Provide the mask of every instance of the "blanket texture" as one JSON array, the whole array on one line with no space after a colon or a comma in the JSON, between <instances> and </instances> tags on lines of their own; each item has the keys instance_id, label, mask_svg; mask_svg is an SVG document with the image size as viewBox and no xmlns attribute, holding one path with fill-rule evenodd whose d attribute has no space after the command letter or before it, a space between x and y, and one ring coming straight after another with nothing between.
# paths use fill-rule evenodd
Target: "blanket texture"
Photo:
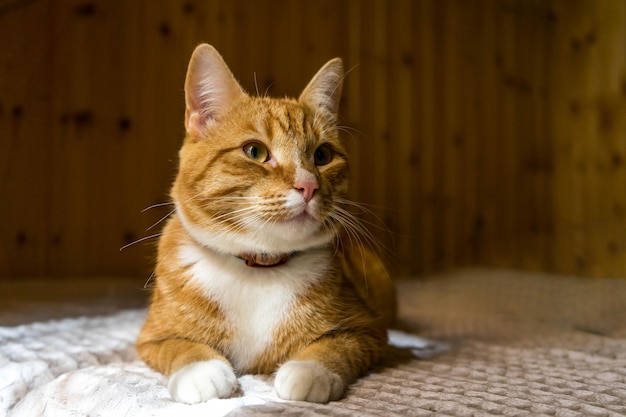
<instances>
[{"instance_id":1,"label":"blanket texture","mask_svg":"<svg viewBox=\"0 0 626 417\"><path fill-rule=\"evenodd\" d=\"M390 331L390 344L383 363L352 386L342 400L323 405L282 401L274 394L271 376L244 375L239 378L242 393L235 398L190 405L175 403L169 398L164 377L148 368L138 359L134 342L145 315L145 310L127 310L109 316L72 318L0 328L0 416L91 416L244 416L278 414L282 415L385 416L500 416L626 416L626 333L591 331L587 328L551 328L547 331L528 332L525 327L522 337L514 337L516 325L509 316L507 337L471 337L458 331L451 337L441 335L440 340L422 338L406 332ZM452 308L448 303L453 287L437 300L444 321L435 324L445 328L445 318ZM427 314L418 305L410 303L400 310L404 315ZM429 292L424 283L404 287L400 301L413 291ZM423 323L423 334L429 334L427 323ZM466 311L465 322L472 315Z\"/></svg>"},{"instance_id":2,"label":"blanket texture","mask_svg":"<svg viewBox=\"0 0 626 417\"><path fill-rule=\"evenodd\" d=\"M206 403L192 406L176 403L169 398L164 376L146 367L137 356L134 343L146 314L143 310L132 310L106 317L69 319L18 326L0 328L0 415L21 416L168 416L172 415L199 416L225 415L237 408L274 402L286 404L273 393L271 377L246 375L240 377L241 395L231 399L210 401ZM390 331L390 339L398 345L415 350L415 356L428 357L446 349L446 345L433 342L396 331Z\"/></svg>"}]
</instances>

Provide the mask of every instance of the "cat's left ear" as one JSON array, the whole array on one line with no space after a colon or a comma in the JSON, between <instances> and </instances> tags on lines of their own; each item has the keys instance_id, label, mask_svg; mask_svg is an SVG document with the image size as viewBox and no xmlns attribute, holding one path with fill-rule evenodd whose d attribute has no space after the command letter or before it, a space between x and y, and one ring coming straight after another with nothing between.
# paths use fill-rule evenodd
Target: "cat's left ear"
<instances>
[{"instance_id":1,"label":"cat's left ear","mask_svg":"<svg viewBox=\"0 0 626 417\"><path fill-rule=\"evenodd\" d=\"M311 80L299 97L299 101L316 111L322 111L332 118L332 122L336 122L342 90L343 80L344 76L343 63L340 58L334 58L326 63Z\"/></svg>"},{"instance_id":2,"label":"cat's left ear","mask_svg":"<svg viewBox=\"0 0 626 417\"><path fill-rule=\"evenodd\" d=\"M213 46L206 44L200 44L194 51L189 63L185 84L185 98L186 102L185 125L187 132L202 135L207 126L219 119L229 108L235 102L246 96L246 95L221 56Z\"/></svg>"}]
</instances>

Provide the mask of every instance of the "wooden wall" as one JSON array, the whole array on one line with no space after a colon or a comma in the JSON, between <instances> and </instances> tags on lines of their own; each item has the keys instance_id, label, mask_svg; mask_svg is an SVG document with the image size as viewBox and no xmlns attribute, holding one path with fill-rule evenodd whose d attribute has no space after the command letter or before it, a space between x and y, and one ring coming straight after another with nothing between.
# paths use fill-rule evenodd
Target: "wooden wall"
<instances>
[{"instance_id":1,"label":"wooden wall","mask_svg":"<svg viewBox=\"0 0 626 417\"><path fill-rule=\"evenodd\" d=\"M626 276L626 0L206 0L17 0L0 2L0 277L46 276L149 275L151 268L152 244L141 243L119 252L121 246L159 231L149 227L168 212L167 208L141 209L166 201L183 133L183 82L188 56L199 41L215 44L248 91L266 90L275 95L297 94L316 70L329 58L342 55L349 70L342 108L343 123L355 129L346 139L353 154L352 171L353 198L364 203L389 226L391 234L375 229L402 275L416 275L447 267L477 265L529 269L593 276Z\"/></svg>"}]
</instances>

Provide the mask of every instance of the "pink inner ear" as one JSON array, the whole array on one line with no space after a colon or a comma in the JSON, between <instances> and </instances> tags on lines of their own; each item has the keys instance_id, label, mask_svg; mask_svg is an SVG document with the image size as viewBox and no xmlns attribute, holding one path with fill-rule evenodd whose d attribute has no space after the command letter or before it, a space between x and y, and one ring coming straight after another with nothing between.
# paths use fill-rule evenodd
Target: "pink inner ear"
<instances>
[{"instance_id":1,"label":"pink inner ear","mask_svg":"<svg viewBox=\"0 0 626 417\"><path fill-rule=\"evenodd\" d=\"M202 134L208 123L219 119L233 102L245 96L244 92L217 51L211 46L204 44L197 47L191 57L187 73L185 84L186 114L186 121L185 125L188 131L198 134Z\"/></svg>"},{"instance_id":2,"label":"pink inner ear","mask_svg":"<svg viewBox=\"0 0 626 417\"><path fill-rule=\"evenodd\" d=\"M191 133L198 134L198 135L202 133L204 126L201 119L199 112L195 111L189 111L188 109L185 125L187 131Z\"/></svg>"}]
</instances>

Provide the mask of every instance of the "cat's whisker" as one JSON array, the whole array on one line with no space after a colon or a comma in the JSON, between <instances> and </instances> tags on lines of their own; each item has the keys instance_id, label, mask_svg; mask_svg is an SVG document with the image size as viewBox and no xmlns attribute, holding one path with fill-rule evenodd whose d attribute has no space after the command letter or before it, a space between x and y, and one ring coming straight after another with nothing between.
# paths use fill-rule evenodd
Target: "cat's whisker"
<instances>
[{"instance_id":1,"label":"cat's whisker","mask_svg":"<svg viewBox=\"0 0 626 417\"><path fill-rule=\"evenodd\" d=\"M214 230L218 230L221 232L235 234L239 233L245 230L246 224L247 216L240 216L237 218L227 218L217 221L207 221L199 226L203 227L208 226L213 226L212 229Z\"/></svg>"},{"instance_id":2,"label":"cat's whisker","mask_svg":"<svg viewBox=\"0 0 626 417\"><path fill-rule=\"evenodd\" d=\"M368 236L368 231L361 225L357 219L349 215L349 213L339 213L338 217L342 225L345 229L348 234L348 236L351 240L353 239L359 246L363 246L365 240L369 241L370 239L374 240L372 236Z\"/></svg>"},{"instance_id":3,"label":"cat's whisker","mask_svg":"<svg viewBox=\"0 0 626 417\"><path fill-rule=\"evenodd\" d=\"M164 216L152 225L145 230L148 231L149 231L161 223L175 213L177 209L175 208L174 208Z\"/></svg>"},{"instance_id":4,"label":"cat's whisker","mask_svg":"<svg viewBox=\"0 0 626 417\"><path fill-rule=\"evenodd\" d=\"M258 228L258 222L263 221L267 219L267 215L260 213L252 208L251 210L244 213L241 213L223 220L221 223L224 224L231 224L237 227L236 231L242 231L248 229L255 224L255 232Z\"/></svg>"},{"instance_id":5,"label":"cat's whisker","mask_svg":"<svg viewBox=\"0 0 626 417\"><path fill-rule=\"evenodd\" d=\"M342 131L348 133L356 133L360 135L363 135L363 133L359 130L350 126L344 125L336 125L335 127L334 125L334 130Z\"/></svg>"},{"instance_id":6,"label":"cat's whisker","mask_svg":"<svg viewBox=\"0 0 626 417\"><path fill-rule=\"evenodd\" d=\"M351 232L360 239L361 243L363 243L362 238L373 248L379 251L383 248L380 242L376 238L363 224L363 220L358 218L347 210L338 206L334 206L334 211L338 221L345 227L348 232Z\"/></svg>"},{"instance_id":7,"label":"cat's whisker","mask_svg":"<svg viewBox=\"0 0 626 417\"><path fill-rule=\"evenodd\" d=\"M347 212L339 214L338 218L346 231L347 236L353 246L357 247L361 256L361 266L364 274L363 279L367 290L367 271L366 264L367 262L365 254L365 247L364 238L368 241L369 245L378 247L378 243L372 236L368 236L368 231L359 223L358 219Z\"/></svg>"},{"instance_id":8,"label":"cat's whisker","mask_svg":"<svg viewBox=\"0 0 626 417\"><path fill-rule=\"evenodd\" d=\"M370 204L365 203L361 202L355 202L355 201L344 198L339 197L335 197L335 202L343 204L357 207L363 211L372 214L376 215L375 214L374 212L369 210L368 207L385 209L386 207L382 205Z\"/></svg>"},{"instance_id":9,"label":"cat's whisker","mask_svg":"<svg viewBox=\"0 0 626 417\"><path fill-rule=\"evenodd\" d=\"M365 270L365 254L364 243L362 239L360 234L352 226L348 226L344 223L344 227L346 231L346 234L352 246L356 247L359 251L361 255L361 261L364 272Z\"/></svg>"},{"instance_id":10,"label":"cat's whisker","mask_svg":"<svg viewBox=\"0 0 626 417\"><path fill-rule=\"evenodd\" d=\"M184 199L184 204L187 204L201 196L202 192L199 192L194 195L190 197L185 200Z\"/></svg>"},{"instance_id":11,"label":"cat's whisker","mask_svg":"<svg viewBox=\"0 0 626 417\"><path fill-rule=\"evenodd\" d=\"M162 233L159 233L155 234L143 237L125 245L120 248L119 251L121 251L129 247L141 242L158 237L160 237Z\"/></svg>"},{"instance_id":12,"label":"cat's whisker","mask_svg":"<svg viewBox=\"0 0 626 417\"><path fill-rule=\"evenodd\" d=\"M219 197L202 197L201 200L212 201L229 201L244 200L257 201L261 198L257 196L221 196ZM194 197L197 198L198 196Z\"/></svg>"},{"instance_id":13,"label":"cat's whisker","mask_svg":"<svg viewBox=\"0 0 626 417\"><path fill-rule=\"evenodd\" d=\"M261 205L262 200L255 196L253 197L228 197L206 198L199 200L200 202L204 203L204 207L209 211L216 211L225 212L222 214L227 215L231 213L237 213L244 210Z\"/></svg>"},{"instance_id":14,"label":"cat's whisker","mask_svg":"<svg viewBox=\"0 0 626 417\"><path fill-rule=\"evenodd\" d=\"M170 201L171 202L164 202L151 205L141 210L141 213L143 213L149 210L160 207L172 205L175 205L175 203Z\"/></svg>"},{"instance_id":15,"label":"cat's whisker","mask_svg":"<svg viewBox=\"0 0 626 417\"><path fill-rule=\"evenodd\" d=\"M275 223L278 216L278 213L274 212L275 213L270 213L270 214L265 220L262 226L264 227L269 224L274 223ZM262 228L257 229L258 230Z\"/></svg>"},{"instance_id":16,"label":"cat's whisker","mask_svg":"<svg viewBox=\"0 0 626 417\"><path fill-rule=\"evenodd\" d=\"M336 243L334 252L333 256L335 256L341 247L342 254L344 252L340 234L338 229L333 219L330 215L321 225L325 232L330 235L334 237Z\"/></svg>"},{"instance_id":17,"label":"cat's whisker","mask_svg":"<svg viewBox=\"0 0 626 417\"><path fill-rule=\"evenodd\" d=\"M340 204L357 208L360 212L368 215L374 218L377 222L373 222L363 219L358 219L363 223L385 232L390 233L391 231L385 224L385 222L372 210L366 207L367 205L363 203L358 203L351 200L346 199L342 198L335 198L336 202ZM374 205L370 205L371 207L376 208L383 208L385 207Z\"/></svg>"},{"instance_id":18,"label":"cat's whisker","mask_svg":"<svg viewBox=\"0 0 626 417\"><path fill-rule=\"evenodd\" d=\"M144 289L148 289L150 285L151 281L153 281L156 277L157 270L154 268L144 284ZM163 260L167 260L173 252L176 252L176 247L172 247L164 254L162 258ZM180 226L181 230L184 227Z\"/></svg>"},{"instance_id":19,"label":"cat's whisker","mask_svg":"<svg viewBox=\"0 0 626 417\"><path fill-rule=\"evenodd\" d=\"M168 206L175 206L175 203L171 201L167 202L165 202L154 204L145 208L141 211L141 213L145 213L149 210L160 207ZM146 229L146 231L150 231L151 230L155 227L160 224L174 213L176 212L176 208L174 207L174 209L173 209L160 219ZM121 248L120 250L124 249L125 248Z\"/></svg>"},{"instance_id":20,"label":"cat's whisker","mask_svg":"<svg viewBox=\"0 0 626 417\"><path fill-rule=\"evenodd\" d=\"M384 225L379 224L362 218L358 218L350 213L356 220L359 224L359 226L363 228L365 232L373 236L373 235L365 225L370 226L373 228L375 228L385 232L390 232L390 230Z\"/></svg>"},{"instance_id":21,"label":"cat's whisker","mask_svg":"<svg viewBox=\"0 0 626 417\"><path fill-rule=\"evenodd\" d=\"M151 273L145 282L143 287L144 289L148 289L151 281L153 280L156 275L156 267Z\"/></svg>"},{"instance_id":22,"label":"cat's whisker","mask_svg":"<svg viewBox=\"0 0 626 417\"><path fill-rule=\"evenodd\" d=\"M213 197L203 196L201 192L184 200L184 204L188 204L192 202L210 202L213 204L217 203L232 204L256 204L259 200L259 196L225 196Z\"/></svg>"},{"instance_id":23,"label":"cat's whisker","mask_svg":"<svg viewBox=\"0 0 626 417\"><path fill-rule=\"evenodd\" d=\"M253 220L257 220L261 218L254 207L246 207L237 210L221 214L217 216L213 216L205 221L204 225L208 225L213 224L219 226L226 226L228 232L233 233L238 233L242 231L251 224Z\"/></svg>"},{"instance_id":24,"label":"cat's whisker","mask_svg":"<svg viewBox=\"0 0 626 417\"><path fill-rule=\"evenodd\" d=\"M223 213L217 216L215 216L211 217L211 220L218 220L234 218L247 215L255 210L254 207L243 207L243 208Z\"/></svg>"},{"instance_id":25,"label":"cat's whisker","mask_svg":"<svg viewBox=\"0 0 626 417\"><path fill-rule=\"evenodd\" d=\"M361 132L357 129L352 128L347 126L340 125L336 125L333 130L346 133L350 138L353 141L355 141L355 135L363 136L362 132Z\"/></svg>"}]
</instances>

